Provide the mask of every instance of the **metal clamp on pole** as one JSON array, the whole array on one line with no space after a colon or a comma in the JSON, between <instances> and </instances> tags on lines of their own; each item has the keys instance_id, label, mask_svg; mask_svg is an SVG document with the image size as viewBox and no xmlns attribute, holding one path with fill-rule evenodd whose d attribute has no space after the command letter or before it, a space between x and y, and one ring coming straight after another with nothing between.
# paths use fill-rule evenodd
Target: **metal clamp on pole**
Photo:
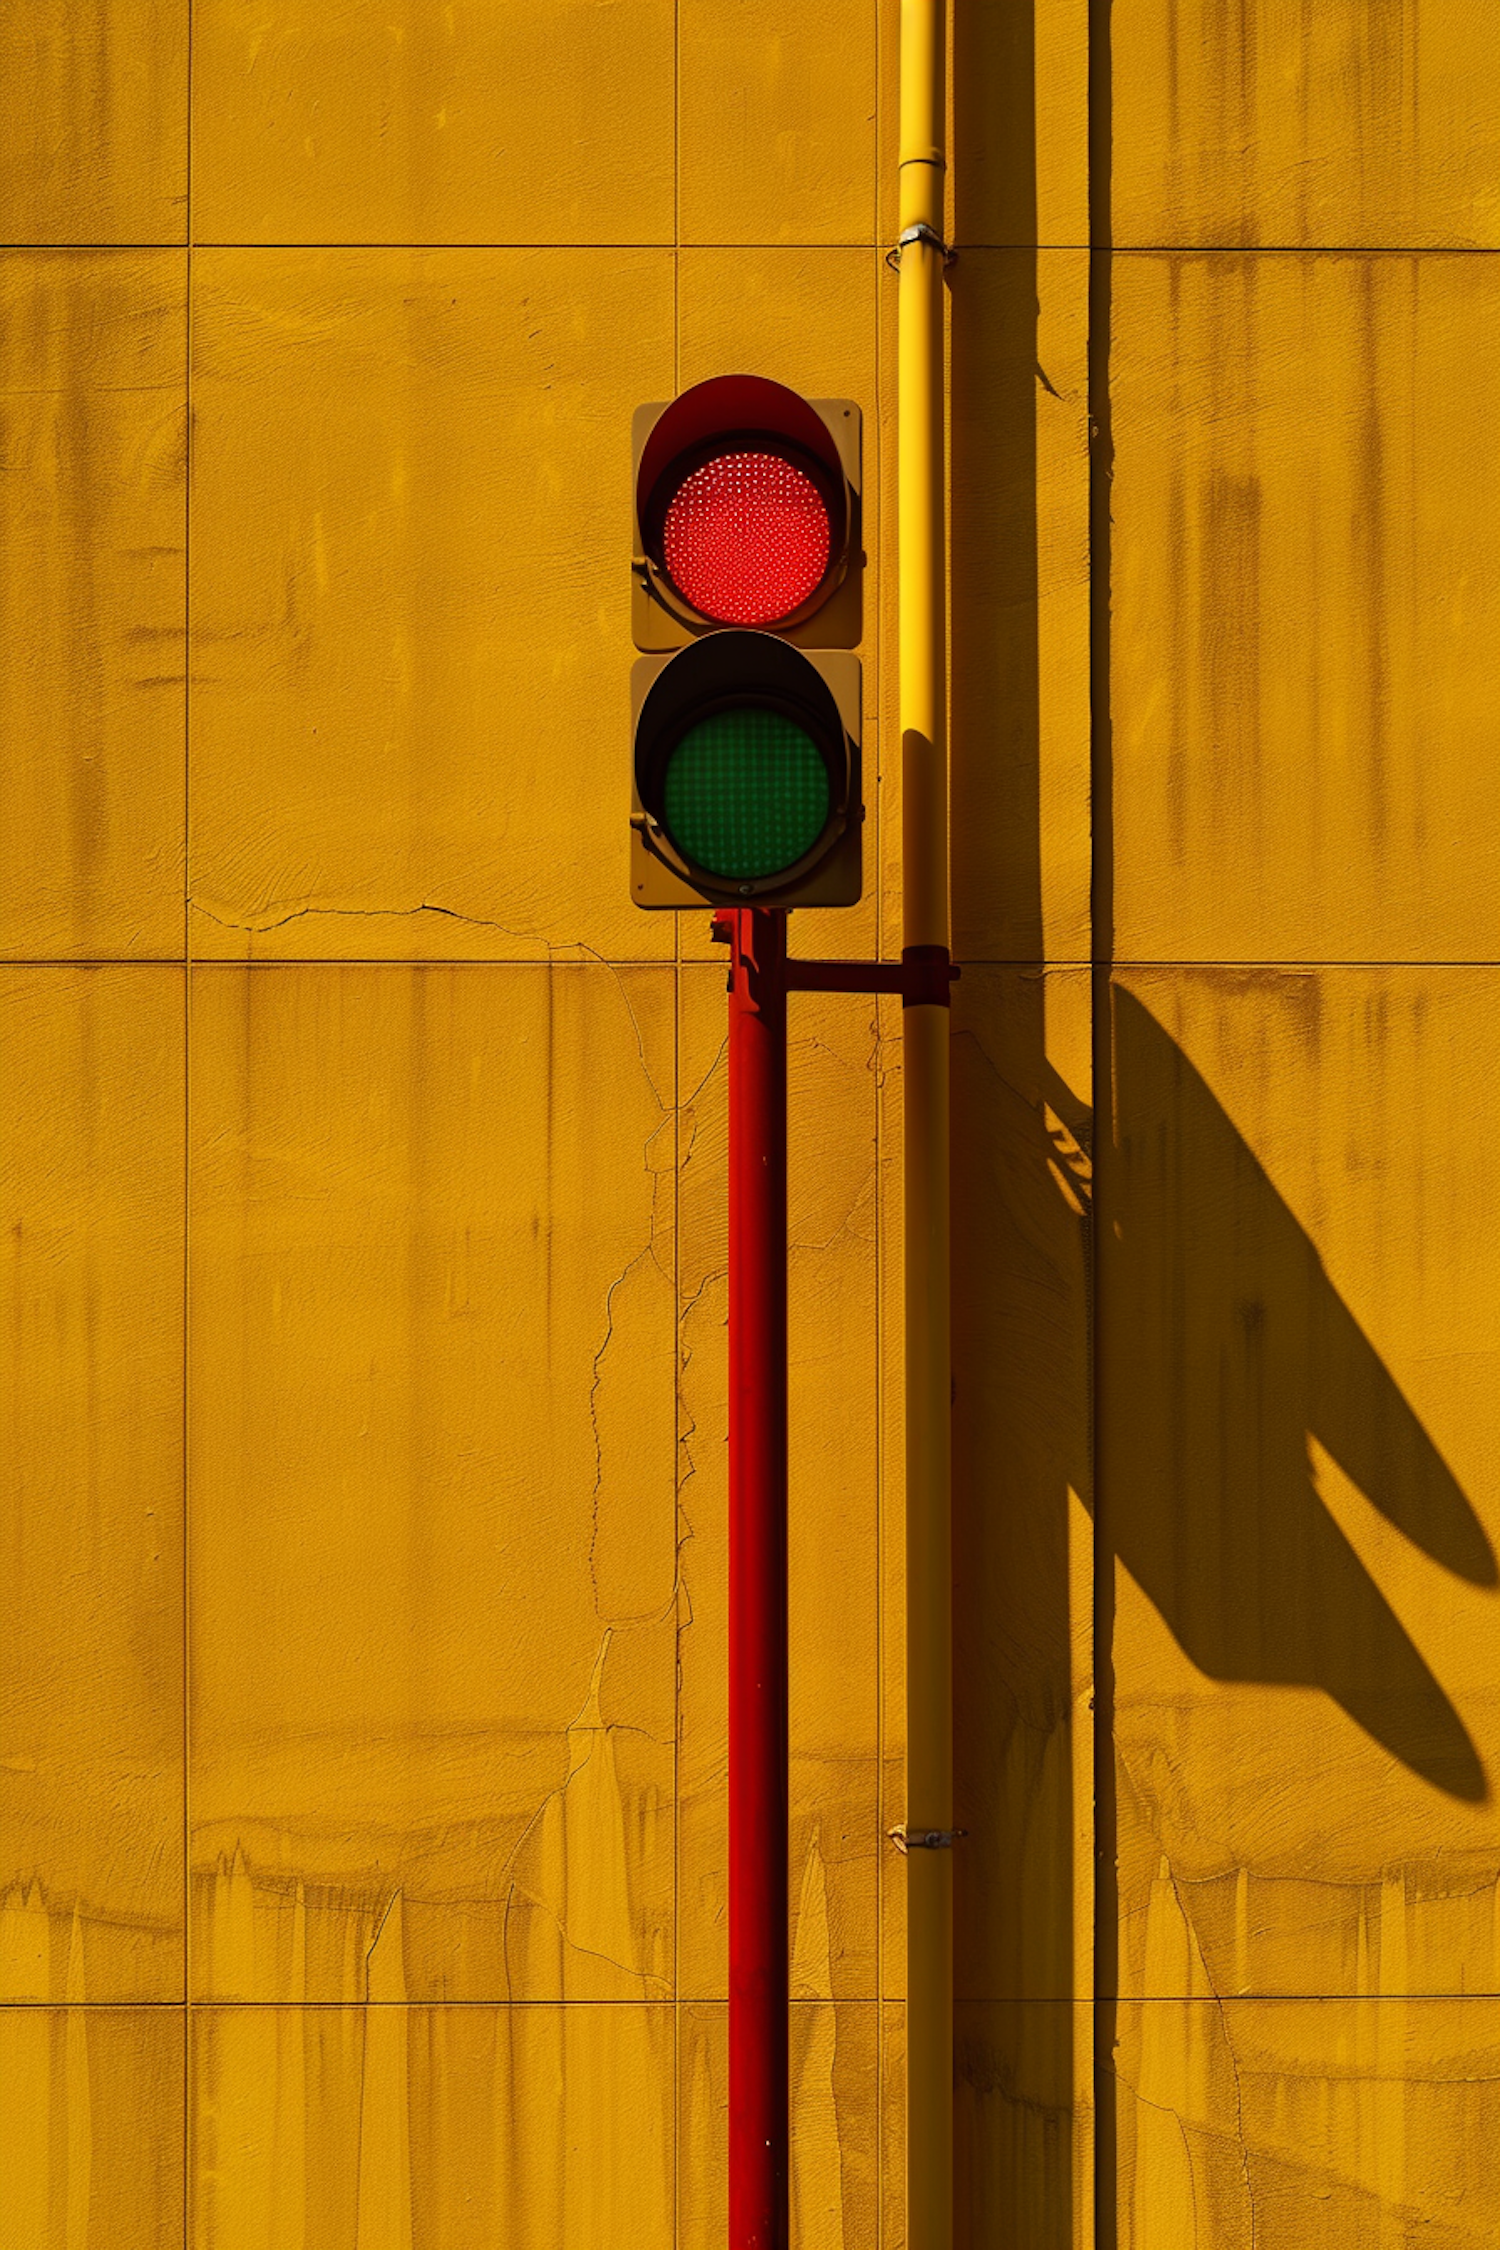
<instances>
[{"instance_id":1,"label":"metal clamp on pole","mask_svg":"<svg viewBox=\"0 0 1500 2250\"><path fill-rule=\"evenodd\" d=\"M902 249L910 243L923 242L941 253L945 266L957 262L958 253L947 245L935 230L925 222L918 222L906 228L900 235L894 247L886 253L885 262L891 270L899 272Z\"/></svg>"},{"instance_id":2,"label":"metal clamp on pole","mask_svg":"<svg viewBox=\"0 0 1500 2250\"><path fill-rule=\"evenodd\" d=\"M968 1833L965 1829L916 1829L901 1825L888 1830L889 1838L903 1855L915 1849L932 1850L950 1850L955 1842L966 1837Z\"/></svg>"},{"instance_id":3,"label":"metal clamp on pole","mask_svg":"<svg viewBox=\"0 0 1500 2250\"><path fill-rule=\"evenodd\" d=\"M926 1005L948 1007L951 1003L951 985L961 977L961 970L953 964L947 947L942 945L908 945L902 952L902 985L903 1005L907 1007Z\"/></svg>"}]
</instances>

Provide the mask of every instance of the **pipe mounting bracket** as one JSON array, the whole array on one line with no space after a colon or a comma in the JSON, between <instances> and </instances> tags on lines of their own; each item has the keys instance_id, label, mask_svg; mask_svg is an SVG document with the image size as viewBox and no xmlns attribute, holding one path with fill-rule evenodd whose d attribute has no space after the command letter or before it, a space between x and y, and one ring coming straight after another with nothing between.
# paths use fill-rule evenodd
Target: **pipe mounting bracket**
<instances>
[{"instance_id":1,"label":"pipe mounting bracket","mask_svg":"<svg viewBox=\"0 0 1500 2250\"><path fill-rule=\"evenodd\" d=\"M947 245L933 228L925 222L918 222L904 229L894 247L886 253L885 263L894 271L899 271L902 249L910 243L923 242L941 253L945 266L955 263L959 254Z\"/></svg>"},{"instance_id":2,"label":"pipe mounting bracket","mask_svg":"<svg viewBox=\"0 0 1500 2250\"><path fill-rule=\"evenodd\" d=\"M962 1829L921 1829L900 1825L888 1831L891 1840L904 1856L914 1849L935 1850L949 1850L957 1841L966 1837L968 1832Z\"/></svg>"}]
</instances>

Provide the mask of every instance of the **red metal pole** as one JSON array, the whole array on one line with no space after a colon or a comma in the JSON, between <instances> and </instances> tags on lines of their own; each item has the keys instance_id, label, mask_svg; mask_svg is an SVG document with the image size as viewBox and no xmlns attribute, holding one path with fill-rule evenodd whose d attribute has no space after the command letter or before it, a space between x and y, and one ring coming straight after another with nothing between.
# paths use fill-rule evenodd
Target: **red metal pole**
<instances>
[{"instance_id":1,"label":"red metal pole","mask_svg":"<svg viewBox=\"0 0 1500 2250\"><path fill-rule=\"evenodd\" d=\"M729 2015L729 2250L786 2250L789 2238L788 1877L786 916L782 912L748 909L733 912L729 1029L729 1476L728 1607Z\"/></svg>"}]
</instances>

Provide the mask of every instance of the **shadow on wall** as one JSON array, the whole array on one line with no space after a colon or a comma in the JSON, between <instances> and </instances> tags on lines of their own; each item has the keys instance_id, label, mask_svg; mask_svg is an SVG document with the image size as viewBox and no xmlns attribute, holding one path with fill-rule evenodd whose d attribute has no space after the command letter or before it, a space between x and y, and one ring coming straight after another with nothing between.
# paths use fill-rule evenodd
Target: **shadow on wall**
<instances>
[{"instance_id":1,"label":"shadow on wall","mask_svg":"<svg viewBox=\"0 0 1500 2250\"><path fill-rule=\"evenodd\" d=\"M1493 1585L1497 1565L1473 1509L1329 1277L1314 1244L1201 1076L1133 993L1106 985L1111 950L1110 542L1109 253L1096 249L1090 283L1091 397L1068 404L1038 366L1038 289L1079 284L1061 255L1036 250L1034 60L1031 1L956 0L953 29L955 242L951 433L953 912L955 954L965 967L954 1010L954 1478L956 1819L970 1832L956 1858L956 2212L959 2241L1072 2250L1084 2152L1076 2111L1090 2037L1073 2004L1088 1949L1074 1839L1095 1828L1096 2220L1099 2243L1114 2241L1113 2023L1117 1973L1110 1592L1117 1555L1194 1662L1211 1679L1318 1687L1414 1774L1461 1801L1483 1801L1487 1778L1463 1721L1317 1493L1309 1445L1315 1439L1404 1535L1462 1579ZM1041 393L1092 421L1096 1078L1112 1087L1114 1140L1094 1152L1099 1241L1089 1244L1091 1114L1048 1064L1041 905L1036 427ZM1095 1772L1080 1782L1072 1741L1074 1648L1090 1565L1069 1529L1070 1491L1095 1517ZM1093 238L1109 242L1107 10L1093 7ZM1105 1473L1096 1507L1090 1450L1095 1395L1103 1417ZM1051 972L1078 995L1089 971Z\"/></svg>"},{"instance_id":2,"label":"shadow on wall","mask_svg":"<svg viewBox=\"0 0 1500 2250\"><path fill-rule=\"evenodd\" d=\"M1116 986L1112 1006L1116 1125L1101 1201L1099 1334L1105 1349L1100 1530L1198 1668L1214 1679L1319 1687L1392 1755L1433 1786L1469 1802L1487 1797L1486 1775L1462 1720L1318 1493L1309 1444L1315 1439L1395 1527L1454 1575L1483 1586L1496 1583L1495 1557L1472 1507L1330 1278L1314 1245L1197 1070L1134 994Z\"/></svg>"},{"instance_id":3,"label":"shadow on wall","mask_svg":"<svg viewBox=\"0 0 1500 2250\"><path fill-rule=\"evenodd\" d=\"M953 18L953 235L960 257L951 274L952 815L953 947L963 969L953 1016L954 1363L955 1810L967 1837L955 1853L955 2216L959 2243L1025 2243L1029 2250L1071 2250L1075 2231L1075 1902L1069 1486L1086 1475L1089 1409L1086 1221L1057 1191L1045 1125L1045 996L1041 952L1037 471L1038 291L1032 0L956 0ZM1084 415L1082 397L1057 412Z\"/></svg>"},{"instance_id":4,"label":"shadow on wall","mask_svg":"<svg viewBox=\"0 0 1500 2250\"><path fill-rule=\"evenodd\" d=\"M1328 1274L1315 1244L1197 1069L1135 994L1116 985L1110 999L1114 1137L1095 1174L1101 1463L1097 1502L1090 1493L1087 1241L1091 1116L1042 1055L1042 971L969 966L955 1020L955 1675L958 1820L970 1831L957 1865L957 2159L961 2242L1013 2239L1055 2250L1071 2245L1083 2135L1074 2107L1088 2033L1073 2007L1079 1882L1072 1838L1097 1825L1100 2090L1099 2242L1113 2241L1113 1996L1116 1991L1113 1799L1078 1804L1069 1694L1070 1619L1081 1626L1088 1566L1074 1554L1069 1612L1069 1488L1094 1513L1099 1587L1121 1560L1197 1668L1213 1680L1317 1688L1415 1776L1460 1801L1485 1801L1488 1778L1462 1718L1318 1493L1312 1446L1319 1445L1402 1534L1460 1580L1493 1586L1497 1562L1472 1506ZM1111 1763L1110 1615L1102 1606L1095 1711L1103 1765Z\"/></svg>"}]
</instances>

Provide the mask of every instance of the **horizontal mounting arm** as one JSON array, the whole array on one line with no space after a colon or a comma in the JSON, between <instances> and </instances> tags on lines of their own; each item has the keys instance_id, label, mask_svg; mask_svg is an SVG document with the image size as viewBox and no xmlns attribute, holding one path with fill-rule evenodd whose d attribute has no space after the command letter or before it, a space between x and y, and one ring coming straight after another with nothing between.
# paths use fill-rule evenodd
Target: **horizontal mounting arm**
<instances>
[{"instance_id":1,"label":"horizontal mounting arm","mask_svg":"<svg viewBox=\"0 0 1500 2250\"><path fill-rule=\"evenodd\" d=\"M907 947L900 963L786 959L784 972L786 990L901 995L904 1005L950 1005L950 985L960 977L961 970L952 963L946 946L927 945ZM720 909L713 915L713 935L716 942L733 943L734 909Z\"/></svg>"}]
</instances>

